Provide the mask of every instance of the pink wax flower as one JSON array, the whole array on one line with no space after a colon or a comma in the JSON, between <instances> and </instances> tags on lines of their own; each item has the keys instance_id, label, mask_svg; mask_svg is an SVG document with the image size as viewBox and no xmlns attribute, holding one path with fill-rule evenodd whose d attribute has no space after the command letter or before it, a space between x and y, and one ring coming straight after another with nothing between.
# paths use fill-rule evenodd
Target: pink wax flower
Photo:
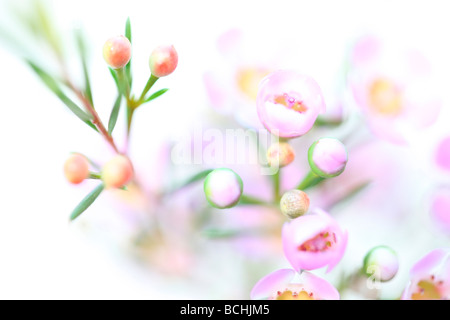
<instances>
[{"instance_id":1,"label":"pink wax flower","mask_svg":"<svg viewBox=\"0 0 450 320\"><path fill-rule=\"evenodd\" d=\"M450 188L442 188L433 195L431 207L431 217L438 228L450 235Z\"/></svg>"},{"instance_id":2,"label":"pink wax flower","mask_svg":"<svg viewBox=\"0 0 450 320\"><path fill-rule=\"evenodd\" d=\"M293 138L301 136L308 132L313 126L318 115L325 112L325 105L321 90L319 86L311 77L289 70L280 70L272 73L263 79L260 84L257 99L257 105L258 115L262 123L271 133L284 138Z\"/></svg>"},{"instance_id":3,"label":"pink wax flower","mask_svg":"<svg viewBox=\"0 0 450 320\"><path fill-rule=\"evenodd\" d=\"M339 140L332 138L322 138L314 143L310 148L308 154L308 160L311 168L314 173L321 177L326 178L334 177L340 175L344 171L348 158L346 147Z\"/></svg>"},{"instance_id":4,"label":"pink wax flower","mask_svg":"<svg viewBox=\"0 0 450 320\"><path fill-rule=\"evenodd\" d=\"M298 281L293 282L296 273L293 269L280 269L271 273L260 280L256 284L253 288L250 295L252 300L329 300L339 300L340 296L336 288L325 280L308 272L302 272Z\"/></svg>"},{"instance_id":5,"label":"pink wax flower","mask_svg":"<svg viewBox=\"0 0 450 320\"><path fill-rule=\"evenodd\" d=\"M446 300L450 299L450 249L447 248L433 250L415 264L410 271L410 280L403 294L402 299L405 300Z\"/></svg>"},{"instance_id":6,"label":"pink wax flower","mask_svg":"<svg viewBox=\"0 0 450 320\"><path fill-rule=\"evenodd\" d=\"M255 46L255 42L250 42L251 36L244 34L240 29L231 29L220 35L216 43L218 54L215 60L212 69L204 74L203 78L207 95L212 108L222 115L231 117L244 127L254 129L264 129L258 117L255 105L259 82L272 71L275 64L276 66L279 60L266 56L273 54Z\"/></svg>"},{"instance_id":7,"label":"pink wax flower","mask_svg":"<svg viewBox=\"0 0 450 320\"><path fill-rule=\"evenodd\" d=\"M435 159L438 166L445 170L450 171L450 136L445 138L439 143L436 153L436 157Z\"/></svg>"},{"instance_id":8,"label":"pink wax flower","mask_svg":"<svg viewBox=\"0 0 450 320\"><path fill-rule=\"evenodd\" d=\"M405 144L408 139L408 134L412 134L418 130L432 124L437 118L442 104L438 94L438 87L433 80L433 76L429 62L419 52L409 49L395 47L399 44L382 43L373 36L366 36L359 40L353 48L351 59L352 65L349 72L348 80L356 102L365 116L372 131L380 138L399 144Z\"/></svg>"},{"instance_id":9,"label":"pink wax flower","mask_svg":"<svg viewBox=\"0 0 450 320\"><path fill-rule=\"evenodd\" d=\"M327 272L331 271L341 259L345 251L348 237L347 232L342 230L336 221L328 214L320 209L315 209L312 214L302 216L289 222L285 223L282 229L282 240L285 256L295 270L299 272L302 270L312 270L328 266Z\"/></svg>"}]
</instances>

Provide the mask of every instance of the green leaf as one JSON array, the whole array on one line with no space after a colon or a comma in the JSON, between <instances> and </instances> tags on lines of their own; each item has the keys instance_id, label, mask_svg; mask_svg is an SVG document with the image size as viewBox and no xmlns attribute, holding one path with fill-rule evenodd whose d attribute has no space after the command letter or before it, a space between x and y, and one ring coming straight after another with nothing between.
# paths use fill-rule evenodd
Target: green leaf
<instances>
[{"instance_id":1,"label":"green leaf","mask_svg":"<svg viewBox=\"0 0 450 320\"><path fill-rule=\"evenodd\" d=\"M120 94L119 94L114 104L109 120L108 127L108 131L109 135L111 135L114 129L117 122L118 116L120 109L122 95Z\"/></svg>"},{"instance_id":2,"label":"green leaf","mask_svg":"<svg viewBox=\"0 0 450 320\"><path fill-rule=\"evenodd\" d=\"M125 70L126 76L128 80L128 84L131 89L132 85L131 66L131 58L130 60L126 66L125 65ZM125 35L132 44L131 25L130 19L128 16L126 23L125 31Z\"/></svg>"},{"instance_id":3,"label":"green leaf","mask_svg":"<svg viewBox=\"0 0 450 320\"><path fill-rule=\"evenodd\" d=\"M165 93L170 89L166 88L164 89L162 89L154 93L148 98L144 101L146 103L151 101L157 98Z\"/></svg>"},{"instance_id":4,"label":"green leaf","mask_svg":"<svg viewBox=\"0 0 450 320\"><path fill-rule=\"evenodd\" d=\"M81 58L83 72L84 76L85 84L85 90L84 94L91 104L93 107L93 100L91 86L88 70L87 65L87 59L86 46L83 35L82 36L81 30L78 29L75 34L79 51Z\"/></svg>"},{"instance_id":5,"label":"green leaf","mask_svg":"<svg viewBox=\"0 0 450 320\"><path fill-rule=\"evenodd\" d=\"M188 179L181 184L170 192L169 193L175 192L194 183L199 181L205 179L207 175L213 171L213 169L207 169L209 170L205 170L198 173Z\"/></svg>"},{"instance_id":6,"label":"green leaf","mask_svg":"<svg viewBox=\"0 0 450 320\"><path fill-rule=\"evenodd\" d=\"M75 208L70 216L70 220L72 221L76 219L78 217L86 210L87 210L98 197L102 192L104 190L104 186L105 185L101 184L98 186L81 201L76 208Z\"/></svg>"},{"instance_id":7,"label":"green leaf","mask_svg":"<svg viewBox=\"0 0 450 320\"><path fill-rule=\"evenodd\" d=\"M298 190L300 190L304 191L317 185L326 179L321 177L320 177L315 174L311 171L308 172L308 173L302 181L297 187Z\"/></svg>"},{"instance_id":8,"label":"green leaf","mask_svg":"<svg viewBox=\"0 0 450 320\"><path fill-rule=\"evenodd\" d=\"M27 62L33 70L40 78L49 89L81 120L96 130L95 126L91 122L92 117L81 109L78 105L71 100L60 88L57 82L47 73L31 61L27 61Z\"/></svg>"},{"instance_id":9,"label":"green leaf","mask_svg":"<svg viewBox=\"0 0 450 320\"><path fill-rule=\"evenodd\" d=\"M208 228L202 231L203 236L210 238L217 239L222 239L239 237L246 236L262 234L268 230L254 228L238 229L226 229L212 228Z\"/></svg>"}]
</instances>

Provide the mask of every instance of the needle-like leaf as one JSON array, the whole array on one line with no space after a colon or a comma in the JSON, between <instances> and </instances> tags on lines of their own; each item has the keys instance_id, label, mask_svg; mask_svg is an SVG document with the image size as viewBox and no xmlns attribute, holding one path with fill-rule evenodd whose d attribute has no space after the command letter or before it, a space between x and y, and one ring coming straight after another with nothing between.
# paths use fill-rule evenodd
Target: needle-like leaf
<instances>
[{"instance_id":1,"label":"needle-like leaf","mask_svg":"<svg viewBox=\"0 0 450 320\"><path fill-rule=\"evenodd\" d=\"M91 206L98 197L102 192L104 190L104 186L105 185L101 184L98 186L91 192L79 203L70 216L70 220L72 221L76 219L78 217Z\"/></svg>"},{"instance_id":2,"label":"needle-like leaf","mask_svg":"<svg viewBox=\"0 0 450 320\"><path fill-rule=\"evenodd\" d=\"M130 89L132 86L131 66L131 58L130 60L126 66L125 67L125 73L128 81L128 85ZM125 28L125 35L132 44L131 25L130 18L128 17Z\"/></svg>"},{"instance_id":3,"label":"needle-like leaf","mask_svg":"<svg viewBox=\"0 0 450 320\"><path fill-rule=\"evenodd\" d=\"M118 116L120 109L122 95L120 94L119 94L115 102L112 110L110 116L108 126L108 131L109 135L111 135L114 129L117 122Z\"/></svg>"},{"instance_id":4,"label":"needle-like leaf","mask_svg":"<svg viewBox=\"0 0 450 320\"><path fill-rule=\"evenodd\" d=\"M91 86L91 84L89 74L87 66L87 53L85 41L82 33L80 29L78 29L75 34L79 51L81 59L82 67L84 76L85 84L85 91L84 93L87 99L88 99L92 106L94 106L93 101Z\"/></svg>"},{"instance_id":5,"label":"needle-like leaf","mask_svg":"<svg viewBox=\"0 0 450 320\"><path fill-rule=\"evenodd\" d=\"M144 101L146 103L151 101L159 97L165 93L170 89L166 88L164 89L162 89L154 93Z\"/></svg>"},{"instance_id":6,"label":"needle-like leaf","mask_svg":"<svg viewBox=\"0 0 450 320\"><path fill-rule=\"evenodd\" d=\"M92 116L85 112L63 92L56 81L46 72L31 61L27 61L27 62L33 70L40 78L47 87L67 106L76 116L95 130L97 130L91 121Z\"/></svg>"}]
</instances>

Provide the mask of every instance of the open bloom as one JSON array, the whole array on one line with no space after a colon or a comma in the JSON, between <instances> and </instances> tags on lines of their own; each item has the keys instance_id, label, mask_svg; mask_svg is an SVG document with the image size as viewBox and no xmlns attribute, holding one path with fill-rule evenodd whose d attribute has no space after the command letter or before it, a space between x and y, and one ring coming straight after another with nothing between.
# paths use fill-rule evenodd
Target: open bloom
<instances>
[{"instance_id":1,"label":"open bloom","mask_svg":"<svg viewBox=\"0 0 450 320\"><path fill-rule=\"evenodd\" d=\"M295 270L299 272L302 270L311 270L323 267L328 266L327 272L331 271L341 259L346 249L348 234L343 231L335 220L327 213L319 209L315 209L313 214L305 215L284 224L282 231L282 240L284 253L287 259Z\"/></svg>"},{"instance_id":2,"label":"open bloom","mask_svg":"<svg viewBox=\"0 0 450 320\"><path fill-rule=\"evenodd\" d=\"M340 300L339 292L329 283L327 281L308 272L302 272L299 278L299 280L294 282L294 278L297 273L291 269L280 269L271 273L258 281L251 291L251 300L258 300L264 299L273 300Z\"/></svg>"},{"instance_id":3,"label":"open bloom","mask_svg":"<svg viewBox=\"0 0 450 320\"><path fill-rule=\"evenodd\" d=\"M365 115L372 130L378 137L400 144L407 142L408 134L412 134L418 130L430 125L437 119L441 106L441 101L437 92L437 87L434 81L429 62L417 51L403 48L396 48L394 44L383 44L373 36L366 36L359 40L353 48L351 59L352 67L349 73L349 83L356 102Z\"/></svg>"},{"instance_id":4,"label":"open bloom","mask_svg":"<svg viewBox=\"0 0 450 320\"><path fill-rule=\"evenodd\" d=\"M436 249L432 251L416 263L410 271L410 280L403 294L402 299L405 300L446 300L450 299L450 251L449 247L444 249Z\"/></svg>"},{"instance_id":5,"label":"open bloom","mask_svg":"<svg viewBox=\"0 0 450 320\"><path fill-rule=\"evenodd\" d=\"M279 70L270 74L261 81L257 97L257 109L259 118L262 123L271 133L284 138L292 138L301 136L308 132L313 126L318 115L325 112L325 105L321 90L315 80L308 76L300 74L291 70Z\"/></svg>"}]
</instances>

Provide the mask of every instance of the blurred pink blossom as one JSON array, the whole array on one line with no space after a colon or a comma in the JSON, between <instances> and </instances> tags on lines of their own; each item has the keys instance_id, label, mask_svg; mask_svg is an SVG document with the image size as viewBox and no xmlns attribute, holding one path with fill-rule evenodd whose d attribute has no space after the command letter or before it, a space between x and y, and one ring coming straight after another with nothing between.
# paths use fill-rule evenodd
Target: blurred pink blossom
<instances>
[{"instance_id":1,"label":"blurred pink blossom","mask_svg":"<svg viewBox=\"0 0 450 320\"><path fill-rule=\"evenodd\" d=\"M213 108L222 115L227 115L232 117L241 125L247 128L258 129L263 128L258 118L255 104L259 82L272 71L273 66L276 62L269 58L264 58L260 51L254 46L247 47L243 31L236 29L231 29L224 33L218 38L217 45L217 49L221 55L220 60L215 67L213 71L209 71L204 74L203 78L208 98Z\"/></svg>"},{"instance_id":2,"label":"blurred pink blossom","mask_svg":"<svg viewBox=\"0 0 450 320\"><path fill-rule=\"evenodd\" d=\"M450 188L441 188L433 195L431 207L431 217L435 223L438 227L440 229L450 235Z\"/></svg>"},{"instance_id":3,"label":"blurred pink blossom","mask_svg":"<svg viewBox=\"0 0 450 320\"><path fill-rule=\"evenodd\" d=\"M429 253L415 264L410 271L410 280L403 294L402 299L405 300L446 300L450 299L450 249L447 248L443 249L435 249Z\"/></svg>"},{"instance_id":4,"label":"blurred pink blossom","mask_svg":"<svg viewBox=\"0 0 450 320\"><path fill-rule=\"evenodd\" d=\"M433 80L433 76L430 64L420 53L412 49L398 48L382 42L373 36L365 36L355 43L351 55L351 65L348 80L357 104L365 115L372 130L378 137L399 144L406 144L408 133L421 129L430 125L437 119L441 106L441 102L436 84Z\"/></svg>"},{"instance_id":5,"label":"blurred pink blossom","mask_svg":"<svg viewBox=\"0 0 450 320\"><path fill-rule=\"evenodd\" d=\"M438 166L445 170L450 171L450 136L448 136L441 140L441 141L438 146L436 151L436 155L435 159Z\"/></svg>"},{"instance_id":6,"label":"blurred pink blossom","mask_svg":"<svg viewBox=\"0 0 450 320\"><path fill-rule=\"evenodd\" d=\"M251 291L251 299L254 300L260 299L279 300L340 300L339 292L329 283L325 280L308 272L302 272L299 278L299 281L293 282L296 273L293 269L280 269L271 273L258 281Z\"/></svg>"}]
</instances>

